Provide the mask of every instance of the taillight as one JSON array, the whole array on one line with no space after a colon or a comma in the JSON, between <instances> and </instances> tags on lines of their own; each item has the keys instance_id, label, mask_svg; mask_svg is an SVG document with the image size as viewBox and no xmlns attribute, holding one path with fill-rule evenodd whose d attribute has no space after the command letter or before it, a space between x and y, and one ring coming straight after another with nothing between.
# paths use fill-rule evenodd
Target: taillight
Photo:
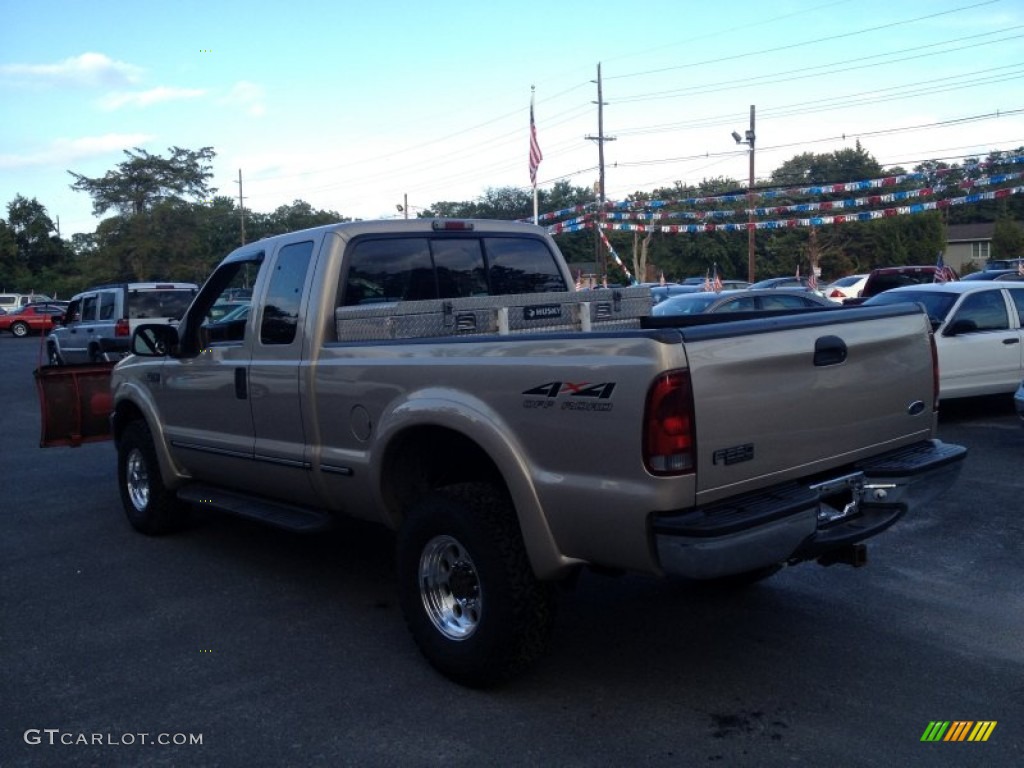
<instances>
[{"instance_id":1,"label":"taillight","mask_svg":"<svg viewBox=\"0 0 1024 768\"><path fill-rule=\"evenodd\" d=\"M432 222L432 228L436 231L471 231L475 228L473 222L465 221L437 219Z\"/></svg>"},{"instance_id":2,"label":"taillight","mask_svg":"<svg viewBox=\"0 0 1024 768\"><path fill-rule=\"evenodd\" d=\"M940 389L940 376L937 349L934 332L930 332L929 336L932 360L933 386L933 411L937 411L939 407Z\"/></svg>"},{"instance_id":3,"label":"taillight","mask_svg":"<svg viewBox=\"0 0 1024 768\"><path fill-rule=\"evenodd\" d=\"M833 289L833 291L829 294L830 298L843 298L844 294L838 289Z\"/></svg>"},{"instance_id":4,"label":"taillight","mask_svg":"<svg viewBox=\"0 0 1024 768\"><path fill-rule=\"evenodd\" d=\"M648 392L644 414L643 458L647 470L653 475L680 475L694 472L695 459L695 442L692 389L689 374L686 370L662 374L655 381Z\"/></svg>"},{"instance_id":5,"label":"taillight","mask_svg":"<svg viewBox=\"0 0 1024 768\"><path fill-rule=\"evenodd\" d=\"M115 337L126 337L130 336L129 321L123 318L116 321L114 332Z\"/></svg>"}]
</instances>

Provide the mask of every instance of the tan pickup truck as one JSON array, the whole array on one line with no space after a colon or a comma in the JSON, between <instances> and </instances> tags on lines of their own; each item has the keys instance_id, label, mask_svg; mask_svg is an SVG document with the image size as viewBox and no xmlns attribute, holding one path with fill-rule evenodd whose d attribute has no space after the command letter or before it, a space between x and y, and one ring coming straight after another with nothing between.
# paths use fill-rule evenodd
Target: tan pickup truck
<instances>
[{"instance_id":1,"label":"tan pickup truck","mask_svg":"<svg viewBox=\"0 0 1024 768\"><path fill-rule=\"evenodd\" d=\"M445 675L466 685L492 685L518 672L543 651L551 628L555 585L588 566L706 579L758 579L799 561L864 563L864 542L944 489L956 478L965 450L936 440L936 367L928 320L918 306L819 310L781 316L715 317L711 323L682 328L679 318L652 319L646 288L573 291L572 278L553 240L541 227L507 222L419 220L344 223L269 238L236 249L210 276L178 327L150 324L135 331L130 355L112 370L112 403L120 489L130 523L145 534L161 534L185 524L190 506L200 504L298 531L322 529L341 515L376 521L396 530L400 601L413 637L428 660ZM215 322L208 313L221 296L252 286L253 303L246 318Z\"/></svg>"}]
</instances>

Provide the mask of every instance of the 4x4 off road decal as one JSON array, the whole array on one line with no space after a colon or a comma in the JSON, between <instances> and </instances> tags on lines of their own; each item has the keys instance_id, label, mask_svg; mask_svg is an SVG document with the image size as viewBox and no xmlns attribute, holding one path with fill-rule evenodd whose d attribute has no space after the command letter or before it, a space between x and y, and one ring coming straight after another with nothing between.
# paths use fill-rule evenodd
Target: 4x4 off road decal
<instances>
[{"instance_id":1,"label":"4x4 off road decal","mask_svg":"<svg viewBox=\"0 0 1024 768\"><path fill-rule=\"evenodd\" d=\"M549 409L557 406L562 410L601 412L607 412L612 410L614 404L609 401L616 386L615 382L592 383L588 382L556 382L542 384L527 390L522 393L526 398L523 403L524 408L537 409Z\"/></svg>"}]
</instances>

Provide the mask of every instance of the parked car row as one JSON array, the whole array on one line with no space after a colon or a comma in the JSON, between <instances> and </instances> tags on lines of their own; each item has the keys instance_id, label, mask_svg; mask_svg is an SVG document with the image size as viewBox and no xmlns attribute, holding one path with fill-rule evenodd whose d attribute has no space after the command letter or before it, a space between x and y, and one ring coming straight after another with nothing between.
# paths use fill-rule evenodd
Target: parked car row
<instances>
[{"instance_id":1,"label":"parked car row","mask_svg":"<svg viewBox=\"0 0 1024 768\"><path fill-rule=\"evenodd\" d=\"M710 292L702 291L672 296L656 304L652 311L652 316L659 317L712 313L799 309L818 307L835 307L834 303L807 290L779 288L770 290L750 288L737 290L724 290L720 292Z\"/></svg>"},{"instance_id":2,"label":"parked car row","mask_svg":"<svg viewBox=\"0 0 1024 768\"><path fill-rule=\"evenodd\" d=\"M33 333L48 333L59 324L65 315L66 303L49 301L44 303L30 303L0 314L0 331L10 331L14 336L23 337Z\"/></svg>"},{"instance_id":3,"label":"parked car row","mask_svg":"<svg viewBox=\"0 0 1024 768\"><path fill-rule=\"evenodd\" d=\"M17 310L29 304L51 302L54 300L48 295L31 293L27 294L13 293L0 293L0 316Z\"/></svg>"}]
</instances>

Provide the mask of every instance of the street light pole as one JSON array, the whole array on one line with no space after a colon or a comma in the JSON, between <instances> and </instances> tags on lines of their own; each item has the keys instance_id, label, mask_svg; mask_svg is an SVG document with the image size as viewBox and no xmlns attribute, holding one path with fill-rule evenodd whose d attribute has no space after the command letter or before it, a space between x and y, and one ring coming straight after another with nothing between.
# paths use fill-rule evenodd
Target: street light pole
<instances>
[{"instance_id":1,"label":"street light pole","mask_svg":"<svg viewBox=\"0 0 1024 768\"><path fill-rule=\"evenodd\" d=\"M734 139L738 144L747 144L749 148L749 175L747 201L748 205L748 281L752 283L755 281L755 232L754 201L755 157L755 105L750 105L750 126L743 138L736 132L731 133Z\"/></svg>"}]
</instances>

